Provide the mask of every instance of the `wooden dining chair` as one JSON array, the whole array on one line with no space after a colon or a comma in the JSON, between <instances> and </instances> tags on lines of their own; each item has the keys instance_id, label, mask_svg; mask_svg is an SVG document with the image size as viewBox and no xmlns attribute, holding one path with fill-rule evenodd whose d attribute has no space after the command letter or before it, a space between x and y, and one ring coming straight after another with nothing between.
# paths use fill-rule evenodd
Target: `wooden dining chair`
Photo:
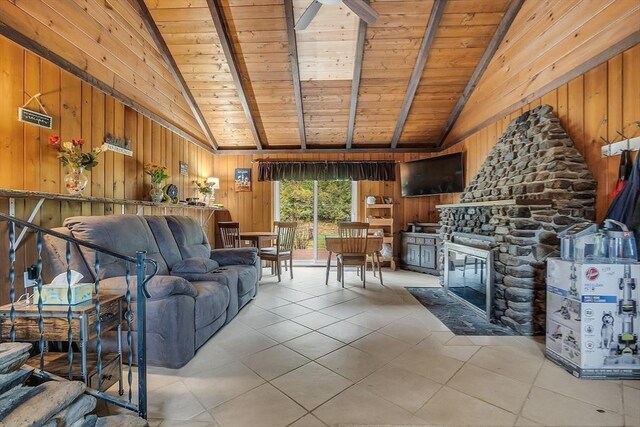
<instances>
[{"instance_id":1,"label":"wooden dining chair","mask_svg":"<svg viewBox=\"0 0 640 427\"><path fill-rule=\"evenodd\" d=\"M222 248L240 248L240 228L238 222L218 222L218 227Z\"/></svg>"},{"instance_id":2,"label":"wooden dining chair","mask_svg":"<svg viewBox=\"0 0 640 427\"><path fill-rule=\"evenodd\" d=\"M341 251L337 255L338 268L340 276L340 280L344 289L344 266L359 266L362 278L363 288L366 287L366 276L367 243L369 224L360 222L342 222L338 224Z\"/></svg>"},{"instance_id":3,"label":"wooden dining chair","mask_svg":"<svg viewBox=\"0 0 640 427\"><path fill-rule=\"evenodd\" d=\"M260 250L260 258L263 260L275 262L279 283L281 280L281 262L284 261L286 266L287 260L291 279L293 279L293 275L292 262L294 241L297 228L297 222L284 222L276 221L274 224L274 230L277 235L276 244L274 247L267 248Z\"/></svg>"},{"instance_id":4,"label":"wooden dining chair","mask_svg":"<svg viewBox=\"0 0 640 427\"><path fill-rule=\"evenodd\" d=\"M381 255L380 251L374 251L367 254L367 259L365 269L367 268L369 263L371 263L371 269L375 278L376 276L376 268L378 274L381 286L383 282L381 267L381 261L380 259ZM369 238L384 238L384 233L382 229L368 229Z\"/></svg>"}]
</instances>

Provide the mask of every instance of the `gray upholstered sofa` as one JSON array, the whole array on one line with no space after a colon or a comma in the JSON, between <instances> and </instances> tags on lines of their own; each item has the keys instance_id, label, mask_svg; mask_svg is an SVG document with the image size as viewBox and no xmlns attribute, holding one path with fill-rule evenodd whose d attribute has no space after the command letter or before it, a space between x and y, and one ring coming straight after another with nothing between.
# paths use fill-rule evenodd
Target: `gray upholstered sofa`
<instances>
[{"instance_id":1,"label":"gray upholstered sofa","mask_svg":"<svg viewBox=\"0 0 640 427\"><path fill-rule=\"evenodd\" d=\"M178 368L186 364L200 347L219 329L234 318L238 311L258 293L259 259L255 248L212 249L201 226L192 218L183 216L155 216L115 215L104 216L71 217L64 221L64 226L55 230L121 254L135 256L136 251L145 250L148 256L158 263L158 273L146 286L152 297L147 301L147 360L150 365ZM124 261L100 254L98 273L94 251L73 246L71 267L85 276L84 281L92 282L99 276L101 293L124 293L126 268ZM43 278L46 284L55 275L66 271L65 242L59 239L46 237L43 249ZM135 266L131 266L132 294L135 300ZM114 342L106 337L104 345L108 348Z\"/></svg>"}]
</instances>

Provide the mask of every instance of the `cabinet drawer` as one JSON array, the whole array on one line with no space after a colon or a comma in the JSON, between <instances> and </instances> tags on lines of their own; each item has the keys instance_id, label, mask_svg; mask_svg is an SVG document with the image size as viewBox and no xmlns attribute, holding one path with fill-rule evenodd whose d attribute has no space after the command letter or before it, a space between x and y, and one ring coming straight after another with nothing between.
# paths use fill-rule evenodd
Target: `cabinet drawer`
<instances>
[{"instance_id":1,"label":"cabinet drawer","mask_svg":"<svg viewBox=\"0 0 640 427\"><path fill-rule=\"evenodd\" d=\"M424 240L424 244L429 245L435 245L436 243L436 239L434 238L425 238Z\"/></svg>"},{"instance_id":2,"label":"cabinet drawer","mask_svg":"<svg viewBox=\"0 0 640 427\"><path fill-rule=\"evenodd\" d=\"M111 353L106 355L107 360L103 360L102 375L102 391L107 390L120 379L120 372L119 355ZM99 379L97 369L89 374L87 384L91 388L98 390L99 384Z\"/></svg>"},{"instance_id":3,"label":"cabinet drawer","mask_svg":"<svg viewBox=\"0 0 640 427\"><path fill-rule=\"evenodd\" d=\"M425 243L425 239L420 237L414 239L417 241L414 243L419 244L423 244Z\"/></svg>"},{"instance_id":4,"label":"cabinet drawer","mask_svg":"<svg viewBox=\"0 0 640 427\"><path fill-rule=\"evenodd\" d=\"M416 238L414 237L405 237L404 239L406 243L415 244L416 242Z\"/></svg>"}]
</instances>

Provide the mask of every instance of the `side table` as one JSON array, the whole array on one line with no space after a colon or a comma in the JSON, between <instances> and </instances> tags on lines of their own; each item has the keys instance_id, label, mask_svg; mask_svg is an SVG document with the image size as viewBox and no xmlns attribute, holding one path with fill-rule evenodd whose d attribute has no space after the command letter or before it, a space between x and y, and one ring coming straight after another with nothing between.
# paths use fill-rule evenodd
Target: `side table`
<instances>
[{"instance_id":1,"label":"side table","mask_svg":"<svg viewBox=\"0 0 640 427\"><path fill-rule=\"evenodd\" d=\"M96 378L97 353L87 354L87 343L91 340L97 338L97 322L98 316L95 305L95 297L90 301L71 306L71 329L74 342L78 343L80 348L80 370L72 369L73 379L80 379L90 387L97 389L99 382L103 383L102 389L107 390L114 382L119 382L119 393L123 394L122 372L123 368L121 335L123 315L124 295L100 295L100 310L101 334L114 329L117 331L117 353L103 353L101 358L103 363L102 378ZM44 341L57 341L66 342L68 338L68 305L43 305L42 315L44 326L43 335ZM15 340L37 342L41 339L38 325L38 305L21 303L14 303L15 315ZM62 377L68 377L68 368L67 353L52 353L46 352L43 358L45 370ZM11 327L10 314L11 304L0 306L0 323L2 341L10 340ZM30 358L29 364L39 369L40 355ZM92 368L90 373L88 367Z\"/></svg>"}]
</instances>

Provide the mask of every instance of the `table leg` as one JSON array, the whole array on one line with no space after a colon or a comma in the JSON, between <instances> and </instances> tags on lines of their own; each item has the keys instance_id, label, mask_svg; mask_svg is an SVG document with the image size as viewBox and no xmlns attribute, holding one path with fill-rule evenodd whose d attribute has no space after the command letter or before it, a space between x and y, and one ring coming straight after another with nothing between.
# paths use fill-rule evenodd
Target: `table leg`
<instances>
[{"instance_id":1,"label":"table leg","mask_svg":"<svg viewBox=\"0 0 640 427\"><path fill-rule=\"evenodd\" d=\"M378 272L380 280L380 284L383 285L383 281L381 269L380 252L376 252L377 264Z\"/></svg>"},{"instance_id":2,"label":"table leg","mask_svg":"<svg viewBox=\"0 0 640 427\"><path fill-rule=\"evenodd\" d=\"M329 274L330 270L332 253L330 250L328 253L328 255L326 269L326 276L325 285L328 285Z\"/></svg>"}]
</instances>

